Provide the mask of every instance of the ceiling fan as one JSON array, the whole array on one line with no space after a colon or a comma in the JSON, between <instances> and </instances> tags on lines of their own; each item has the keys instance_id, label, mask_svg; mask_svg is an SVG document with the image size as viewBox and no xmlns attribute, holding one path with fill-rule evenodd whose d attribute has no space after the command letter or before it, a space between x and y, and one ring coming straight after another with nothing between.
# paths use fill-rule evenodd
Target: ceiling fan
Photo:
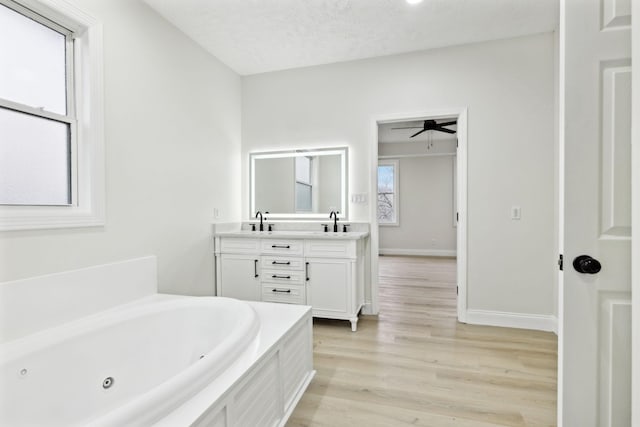
<instances>
[{"instance_id":1,"label":"ceiling fan","mask_svg":"<svg viewBox=\"0 0 640 427\"><path fill-rule=\"evenodd\" d=\"M423 126L424 127L406 127L392 128L392 130L403 129L422 129L409 137L412 138L424 132L431 130L452 134L457 132L454 130L443 128L446 126L456 125L457 121L453 121L438 123L434 120L425 120Z\"/></svg>"}]
</instances>

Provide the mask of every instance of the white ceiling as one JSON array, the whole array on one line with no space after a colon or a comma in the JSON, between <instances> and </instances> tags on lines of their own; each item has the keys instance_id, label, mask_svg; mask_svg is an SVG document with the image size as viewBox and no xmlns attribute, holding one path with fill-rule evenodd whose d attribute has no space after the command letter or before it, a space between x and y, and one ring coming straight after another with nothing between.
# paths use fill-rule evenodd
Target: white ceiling
<instances>
[{"instance_id":1,"label":"white ceiling","mask_svg":"<svg viewBox=\"0 0 640 427\"><path fill-rule=\"evenodd\" d=\"M408 5L405 0L143 0L150 6L211 53L241 75L338 62L525 35L552 31L558 26L558 0L426 0L416 5Z\"/></svg>"}]
</instances>

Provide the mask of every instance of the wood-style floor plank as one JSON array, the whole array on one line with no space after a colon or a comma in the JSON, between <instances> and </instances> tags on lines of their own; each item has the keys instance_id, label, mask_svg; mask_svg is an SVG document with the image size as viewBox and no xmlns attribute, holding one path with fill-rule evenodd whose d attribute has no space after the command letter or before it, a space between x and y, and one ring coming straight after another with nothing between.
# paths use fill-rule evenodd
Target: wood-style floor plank
<instances>
[{"instance_id":1,"label":"wood-style floor plank","mask_svg":"<svg viewBox=\"0 0 640 427\"><path fill-rule=\"evenodd\" d=\"M445 258L380 256L380 316L362 316L356 333L351 332L348 322L314 319L314 364L317 374L289 420L287 427L391 426L468 427L511 426L556 426L557 337L552 333L515 329L459 324L456 319L455 259Z\"/></svg>"}]
</instances>

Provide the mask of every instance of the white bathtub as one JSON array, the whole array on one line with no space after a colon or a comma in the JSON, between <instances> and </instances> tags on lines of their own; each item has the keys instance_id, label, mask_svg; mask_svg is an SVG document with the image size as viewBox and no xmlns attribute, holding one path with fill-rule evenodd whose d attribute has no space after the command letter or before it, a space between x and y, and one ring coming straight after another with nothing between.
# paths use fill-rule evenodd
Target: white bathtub
<instances>
[{"instance_id":1,"label":"white bathtub","mask_svg":"<svg viewBox=\"0 0 640 427\"><path fill-rule=\"evenodd\" d=\"M156 422L211 384L226 369L240 360L253 358L258 347L260 323L253 307L243 301L212 297L175 297L157 295L86 317L5 343L0 347L0 426L147 425Z\"/></svg>"}]
</instances>

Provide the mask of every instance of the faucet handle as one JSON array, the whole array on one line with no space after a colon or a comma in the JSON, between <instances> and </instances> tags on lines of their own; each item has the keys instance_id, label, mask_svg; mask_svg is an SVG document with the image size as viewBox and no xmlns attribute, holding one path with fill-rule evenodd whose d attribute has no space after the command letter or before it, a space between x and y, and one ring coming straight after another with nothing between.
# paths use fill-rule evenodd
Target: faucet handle
<instances>
[{"instance_id":1,"label":"faucet handle","mask_svg":"<svg viewBox=\"0 0 640 427\"><path fill-rule=\"evenodd\" d=\"M272 226L273 228L273 224L268 224L268 230L269 232L273 231Z\"/></svg>"},{"instance_id":2,"label":"faucet handle","mask_svg":"<svg viewBox=\"0 0 640 427\"><path fill-rule=\"evenodd\" d=\"M321 226L325 229L322 231L327 232L328 232L328 224L321 224Z\"/></svg>"},{"instance_id":3,"label":"faucet handle","mask_svg":"<svg viewBox=\"0 0 640 427\"><path fill-rule=\"evenodd\" d=\"M251 225L251 231L256 231L256 225L257 224L253 223Z\"/></svg>"},{"instance_id":4,"label":"faucet handle","mask_svg":"<svg viewBox=\"0 0 640 427\"><path fill-rule=\"evenodd\" d=\"M343 232L347 232L347 227L350 227L350 224L343 224Z\"/></svg>"}]
</instances>

